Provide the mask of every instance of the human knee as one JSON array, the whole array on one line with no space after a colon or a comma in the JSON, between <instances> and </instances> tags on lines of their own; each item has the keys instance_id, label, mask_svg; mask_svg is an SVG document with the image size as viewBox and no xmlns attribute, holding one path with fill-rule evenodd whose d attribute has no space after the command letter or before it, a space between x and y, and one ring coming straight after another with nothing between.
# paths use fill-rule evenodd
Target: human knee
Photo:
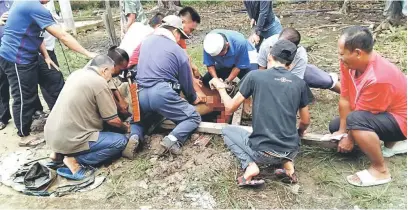
<instances>
[{"instance_id":1,"label":"human knee","mask_svg":"<svg viewBox=\"0 0 408 210\"><path fill-rule=\"evenodd\" d=\"M125 148L128 141L128 140L125 135L121 134L115 134L115 136L113 137L115 140L114 144L112 146L117 149L122 150Z\"/></svg>"},{"instance_id":2,"label":"human knee","mask_svg":"<svg viewBox=\"0 0 408 210\"><path fill-rule=\"evenodd\" d=\"M197 126L198 128L198 126L201 122L202 120L200 114L196 111L192 112L194 113L188 118L193 121Z\"/></svg>"},{"instance_id":3,"label":"human knee","mask_svg":"<svg viewBox=\"0 0 408 210\"><path fill-rule=\"evenodd\" d=\"M329 132L332 133L333 133L339 130L340 125L340 121L339 118L334 118L336 119L331 120L329 124Z\"/></svg>"},{"instance_id":4,"label":"human knee","mask_svg":"<svg viewBox=\"0 0 408 210\"><path fill-rule=\"evenodd\" d=\"M346 123L347 127L351 129L352 130L358 126L359 127L365 127L366 123L366 118L364 115L368 112L364 111L353 111L349 113L346 118Z\"/></svg>"}]
</instances>

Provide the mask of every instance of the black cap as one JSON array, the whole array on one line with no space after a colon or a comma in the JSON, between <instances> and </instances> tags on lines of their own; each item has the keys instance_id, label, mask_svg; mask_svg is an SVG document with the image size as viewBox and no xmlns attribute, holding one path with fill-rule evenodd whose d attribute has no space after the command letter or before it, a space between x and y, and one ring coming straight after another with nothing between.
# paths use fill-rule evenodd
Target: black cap
<instances>
[{"instance_id":1,"label":"black cap","mask_svg":"<svg viewBox=\"0 0 408 210\"><path fill-rule=\"evenodd\" d=\"M276 58L279 60L277 61L283 61L287 63L291 63L293 61L297 51L297 46L293 43L291 41L285 40L278 40L272 47L270 51L270 54Z\"/></svg>"}]
</instances>

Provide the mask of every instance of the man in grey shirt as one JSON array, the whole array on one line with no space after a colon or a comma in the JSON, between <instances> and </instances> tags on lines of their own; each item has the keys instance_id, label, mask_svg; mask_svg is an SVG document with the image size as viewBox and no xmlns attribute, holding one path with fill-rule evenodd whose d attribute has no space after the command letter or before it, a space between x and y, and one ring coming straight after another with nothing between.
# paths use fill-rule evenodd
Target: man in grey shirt
<instances>
[{"instance_id":1,"label":"man in grey shirt","mask_svg":"<svg viewBox=\"0 0 408 210\"><path fill-rule=\"evenodd\" d=\"M340 93L340 84L338 81L338 75L334 73L328 73L311 64L308 64L308 59L306 49L302 46L299 45L301 39L301 35L296 29L292 28L285 28L280 34L272 36L264 41L261 46L259 52L258 60L258 64L260 69L267 69L267 59L270 48L279 40L284 39L288 40L295 44L298 47L296 55L292 63L292 67L290 71L297 76L302 79L312 88L329 89L337 93Z\"/></svg>"}]
</instances>

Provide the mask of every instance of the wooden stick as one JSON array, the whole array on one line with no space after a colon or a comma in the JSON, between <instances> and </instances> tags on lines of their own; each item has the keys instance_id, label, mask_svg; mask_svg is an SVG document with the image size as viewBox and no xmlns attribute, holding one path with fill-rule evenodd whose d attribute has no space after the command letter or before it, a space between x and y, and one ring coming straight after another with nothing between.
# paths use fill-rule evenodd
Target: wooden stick
<instances>
[{"instance_id":1,"label":"wooden stick","mask_svg":"<svg viewBox=\"0 0 408 210\"><path fill-rule=\"evenodd\" d=\"M325 148L337 148L337 142L335 142L328 140L322 140L320 139L324 136L319 134L307 133L301 139L304 144L317 146ZM201 122L198 128L197 127L197 131L203 133L216 134L220 135L223 128L229 125L230 124L224 123L219 123ZM164 121L161 127L165 129L173 129L176 125L170 121ZM234 125L247 131L251 133L253 131L252 127L246 126Z\"/></svg>"}]
</instances>

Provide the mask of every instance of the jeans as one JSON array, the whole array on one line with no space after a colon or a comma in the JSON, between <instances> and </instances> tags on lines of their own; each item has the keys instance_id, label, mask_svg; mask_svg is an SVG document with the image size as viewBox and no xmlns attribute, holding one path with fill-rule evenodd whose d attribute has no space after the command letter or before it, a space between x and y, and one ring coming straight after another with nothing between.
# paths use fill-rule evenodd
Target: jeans
<instances>
[{"instance_id":1,"label":"jeans","mask_svg":"<svg viewBox=\"0 0 408 210\"><path fill-rule=\"evenodd\" d=\"M77 162L83 165L98 165L103 162L107 160L119 157L121 153L125 148L128 140L124 135L116 133L108 132L99 132L99 136L97 141L89 141L89 150L82 152L74 157L76 158Z\"/></svg>"},{"instance_id":2,"label":"jeans","mask_svg":"<svg viewBox=\"0 0 408 210\"><path fill-rule=\"evenodd\" d=\"M308 86L312 88L329 89L333 88L335 84L338 81L333 81L332 77L326 72L313 65L309 64L307 64L305 71L304 77L304 81L308 84Z\"/></svg>"},{"instance_id":3,"label":"jeans","mask_svg":"<svg viewBox=\"0 0 408 210\"><path fill-rule=\"evenodd\" d=\"M180 143L184 144L192 132L197 128L201 121L201 117L195 109L195 107L190 104L172 89L168 83L164 82L160 82L153 86L148 88L144 88L139 91L139 104L141 116L141 122L131 123L131 135L137 134L142 139L144 135L144 130L148 128L142 122L150 119L152 115L156 115L158 114L175 123L176 127L172 130L170 134L177 138Z\"/></svg>"},{"instance_id":4,"label":"jeans","mask_svg":"<svg viewBox=\"0 0 408 210\"><path fill-rule=\"evenodd\" d=\"M228 126L222 129L222 133L224 140L224 142L231 151L240 161L242 170L248 167L249 163L254 162L258 164L276 165L282 163L283 160L288 160L293 161L297 154L297 152L285 152L267 151L274 153L276 156L266 155L263 152L255 151L249 146L249 140L250 133L243 129L236 126Z\"/></svg>"},{"instance_id":5,"label":"jeans","mask_svg":"<svg viewBox=\"0 0 408 210\"><path fill-rule=\"evenodd\" d=\"M271 25L270 25L266 31L262 31L260 35L260 40L258 44L258 45L255 46L256 49L259 53L259 49L263 40L268 38L276 34L280 34L283 29L280 21L278 17L276 15L275 18Z\"/></svg>"}]
</instances>

